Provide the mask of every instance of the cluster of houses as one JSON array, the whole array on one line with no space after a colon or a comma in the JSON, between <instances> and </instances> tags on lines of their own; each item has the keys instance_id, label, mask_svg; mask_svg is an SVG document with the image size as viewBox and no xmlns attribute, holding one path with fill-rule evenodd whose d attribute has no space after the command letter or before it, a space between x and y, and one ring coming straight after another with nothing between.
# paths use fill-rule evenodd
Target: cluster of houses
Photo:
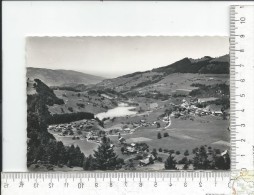
<instances>
[{"instance_id":1,"label":"cluster of houses","mask_svg":"<svg viewBox=\"0 0 254 195\"><path fill-rule=\"evenodd\" d=\"M197 107L196 104L198 103L202 103L209 102L215 100L214 98L200 98L202 99L192 100L189 102L185 99L183 99L181 104L177 105L176 105L172 103L170 104L175 107L175 111L172 112L171 116L173 116L178 117L187 115L187 114L191 115L206 116L204 115L222 116L223 114L224 113L220 110L212 110L209 106L202 108Z\"/></svg>"},{"instance_id":2,"label":"cluster of houses","mask_svg":"<svg viewBox=\"0 0 254 195\"><path fill-rule=\"evenodd\" d=\"M61 124L55 125L50 125L48 126L48 130L56 132L58 132L58 134L59 136L74 135L74 132L77 131L86 131L93 126L94 119L90 120L85 120L79 121L68 123Z\"/></svg>"},{"instance_id":3,"label":"cluster of houses","mask_svg":"<svg viewBox=\"0 0 254 195\"><path fill-rule=\"evenodd\" d=\"M123 144L124 142L125 147L122 147L125 149L121 152L124 154L143 154L141 153L145 152L134 143L128 144L127 145L125 139L122 137L120 137L119 140L119 142ZM139 164L140 166L144 166L148 165L156 159L154 155L153 154L149 154L143 159L139 160Z\"/></svg>"},{"instance_id":4,"label":"cluster of houses","mask_svg":"<svg viewBox=\"0 0 254 195\"><path fill-rule=\"evenodd\" d=\"M99 131L91 131L86 135L86 139L92 141L96 142L97 143L101 143L102 134L101 136L98 132Z\"/></svg>"}]
</instances>

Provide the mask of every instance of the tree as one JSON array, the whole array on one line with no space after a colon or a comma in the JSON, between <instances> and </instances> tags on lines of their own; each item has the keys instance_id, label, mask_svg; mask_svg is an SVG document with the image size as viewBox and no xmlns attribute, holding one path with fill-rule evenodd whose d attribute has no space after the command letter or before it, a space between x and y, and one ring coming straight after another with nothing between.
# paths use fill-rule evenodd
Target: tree
<instances>
[{"instance_id":1,"label":"tree","mask_svg":"<svg viewBox=\"0 0 254 195\"><path fill-rule=\"evenodd\" d=\"M78 135L82 135L82 131L80 130L78 130L77 133Z\"/></svg>"},{"instance_id":2,"label":"tree","mask_svg":"<svg viewBox=\"0 0 254 195\"><path fill-rule=\"evenodd\" d=\"M160 139L161 139L161 135L160 131L157 135L157 138Z\"/></svg>"},{"instance_id":3,"label":"tree","mask_svg":"<svg viewBox=\"0 0 254 195\"><path fill-rule=\"evenodd\" d=\"M158 148L160 149L157 151L162 152L162 148Z\"/></svg>"},{"instance_id":4,"label":"tree","mask_svg":"<svg viewBox=\"0 0 254 195\"><path fill-rule=\"evenodd\" d=\"M150 164L154 164L154 159L151 157L149 157L149 162Z\"/></svg>"},{"instance_id":5,"label":"tree","mask_svg":"<svg viewBox=\"0 0 254 195\"><path fill-rule=\"evenodd\" d=\"M129 159L128 163L125 168L127 170L135 170L134 164L132 159Z\"/></svg>"},{"instance_id":6,"label":"tree","mask_svg":"<svg viewBox=\"0 0 254 195\"><path fill-rule=\"evenodd\" d=\"M187 157L183 157L182 159L177 162L180 164L184 164L188 163L188 161Z\"/></svg>"},{"instance_id":7,"label":"tree","mask_svg":"<svg viewBox=\"0 0 254 195\"><path fill-rule=\"evenodd\" d=\"M174 150L170 150L168 151L170 154L174 154L176 152Z\"/></svg>"},{"instance_id":8,"label":"tree","mask_svg":"<svg viewBox=\"0 0 254 195\"><path fill-rule=\"evenodd\" d=\"M176 155L180 155L180 151L176 151Z\"/></svg>"},{"instance_id":9,"label":"tree","mask_svg":"<svg viewBox=\"0 0 254 195\"><path fill-rule=\"evenodd\" d=\"M170 151L167 149L163 149L164 154L165 153L168 153Z\"/></svg>"},{"instance_id":10,"label":"tree","mask_svg":"<svg viewBox=\"0 0 254 195\"><path fill-rule=\"evenodd\" d=\"M121 148L122 155L124 153L125 149L126 148L122 147Z\"/></svg>"},{"instance_id":11,"label":"tree","mask_svg":"<svg viewBox=\"0 0 254 195\"><path fill-rule=\"evenodd\" d=\"M169 135L166 131L163 136L166 137L170 136Z\"/></svg>"},{"instance_id":12,"label":"tree","mask_svg":"<svg viewBox=\"0 0 254 195\"><path fill-rule=\"evenodd\" d=\"M168 170L176 169L176 161L175 161L173 156L172 155L171 153L165 162L165 169Z\"/></svg>"},{"instance_id":13,"label":"tree","mask_svg":"<svg viewBox=\"0 0 254 195\"><path fill-rule=\"evenodd\" d=\"M222 170L226 170L230 169L230 158L228 154L224 154L226 155L224 156L215 157L214 162L215 160L215 165L218 169Z\"/></svg>"},{"instance_id":14,"label":"tree","mask_svg":"<svg viewBox=\"0 0 254 195\"><path fill-rule=\"evenodd\" d=\"M189 151L187 149L184 153L184 156L189 156Z\"/></svg>"},{"instance_id":15,"label":"tree","mask_svg":"<svg viewBox=\"0 0 254 195\"><path fill-rule=\"evenodd\" d=\"M119 162L117 160L118 156L114 153L114 151L112 147L110 147L110 142L109 138L103 137L102 140L102 144L98 147L97 151L94 151L95 164L96 168L96 169L103 170L115 170L119 164L118 164Z\"/></svg>"},{"instance_id":16,"label":"tree","mask_svg":"<svg viewBox=\"0 0 254 195\"><path fill-rule=\"evenodd\" d=\"M158 154L156 149L154 148L152 152L150 153L156 158L157 158L157 154Z\"/></svg>"},{"instance_id":17,"label":"tree","mask_svg":"<svg viewBox=\"0 0 254 195\"><path fill-rule=\"evenodd\" d=\"M209 162L207 152L204 146L201 146L195 154L193 161L194 170L195 169L209 169L210 167L210 160Z\"/></svg>"},{"instance_id":18,"label":"tree","mask_svg":"<svg viewBox=\"0 0 254 195\"><path fill-rule=\"evenodd\" d=\"M160 128L161 126L159 122L156 122L157 128Z\"/></svg>"},{"instance_id":19,"label":"tree","mask_svg":"<svg viewBox=\"0 0 254 195\"><path fill-rule=\"evenodd\" d=\"M86 170L94 170L95 169L94 164L95 166L95 162L93 161L95 161L93 157L91 156L93 155L89 155L88 158L85 158L83 164L83 169Z\"/></svg>"},{"instance_id":20,"label":"tree","mask_svg":"<svg viewBox=\"0 0 254 195\"><path fill-rule=\"evenodd\" d=\"M73 112L73 108L72 107L68 107L68 110L71 112Z\"/></svg>"}]
</instances>

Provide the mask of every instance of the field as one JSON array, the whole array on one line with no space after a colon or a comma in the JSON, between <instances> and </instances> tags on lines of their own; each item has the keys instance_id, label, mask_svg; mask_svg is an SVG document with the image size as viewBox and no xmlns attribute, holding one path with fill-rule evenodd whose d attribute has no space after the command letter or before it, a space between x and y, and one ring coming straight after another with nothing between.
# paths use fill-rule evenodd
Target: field
<instances>
[{"instance_id":1,"label":"field","mask_svg":"<svg viewBox=\"0 0 254 195\"><path fill-rule=\"evenodd\" d=\"M102 112L104 112L109 109L115 107L115 106L112 101L104 97L97 94L89 94L86 92L77 92L65 90L54 90L54 92L58 98L60 98L64 100L64 105L58 105L50 106L49 109L50 113L53 114L73 113L76 112L88 112L96 114Z\"/></svg>"},{"instance_id":2,"label":"field","mask_svg":"<svg viewBox=\"0 0 254 195\"><path fill-rule=\"evenodd\" d=\"M202 145L210 146L215 149L219 149L222 151L230 149L229 136L230 132L226 130L230 122L211 116L206 116L204 117L200 117L193 121L187 120L176 119L172 119L172 126L168 129L152 127L141 127L136 130L133 134L126 135L122 135L126 140L128 142L144 142L148 144L150 150L154 149L159 150L159 148L178 151L182 154L188 149L191 155L193 149ZM117 136L110 136L110 139L115 143L117 143ZM157 138L157 135L160 131L162 138L160 139ZM169 137L163 137L164 132L169 134ZM163 156L164 158L168 156L168 154Z\"/></svg>"}]
</instances>

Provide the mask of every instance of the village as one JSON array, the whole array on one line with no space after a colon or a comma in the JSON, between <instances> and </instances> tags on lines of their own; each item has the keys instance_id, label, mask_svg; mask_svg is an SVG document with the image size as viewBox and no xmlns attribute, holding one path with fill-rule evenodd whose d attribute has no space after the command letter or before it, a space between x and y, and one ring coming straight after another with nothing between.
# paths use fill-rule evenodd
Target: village
<instances>
[{"instance_id":1,"label":"village","mask_svg":"<svg viewBox=\"0 0 254 195\"><path fill-rule=\"evenodd\" d=\"M48 131L54 135L60 137L63 142L65 138L70 138L74 141L77 140L81 141L88 143L95 143L97 146L101 144L102 137L108 137L112 140L110 146L122 157L127 164L133 164L134 167L154 166L154 163L161 165L163 160L169 154L175 155L177 159L181 162L182 156L177 152L159 148L149 151L149 145L145 142L150 139L135 139L125 138L129 137L137 131L141 131L145 129L155 129L153 131L170 129L173 119L194 121L197 116L198 118L208 116L219 118L222 120L227 120L230 115L223 110L215 110L210 106L211 102L216 100L216 98L204 98L194 99L183 97L179 103L169 103L165 106L155 103L151 103L148 109L142 112L138 111L137 114L124 116L118 119L125 122L118 123L117 117L107 118L100 120L97 118L88 120L86 119L63 124L53 125L49 125ZM163 113L156 118L152 117L153 121L149 116L157 112ZM179 163L175 166L180 170L185 168L183 163ZM226 150L216 155L224 155L229 152ZM187 169L192 170L193 166L190 162ZM164 133L164 136L168 136L168 133ZM136 109L138 110L138 105Z\"/></svg>"}]
</instances>

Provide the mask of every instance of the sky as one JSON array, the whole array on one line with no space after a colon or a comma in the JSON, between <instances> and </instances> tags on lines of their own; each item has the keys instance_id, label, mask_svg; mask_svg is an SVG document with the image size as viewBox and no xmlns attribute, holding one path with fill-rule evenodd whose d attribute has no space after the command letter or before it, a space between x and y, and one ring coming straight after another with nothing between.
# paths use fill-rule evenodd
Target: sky
<instances>
[{"instance_id":1,"label":"sky","mask_svg":"<svg viewBox=\"0 0 254 195\"><path fill-rule=\"evenodd\" d=\"M227 37L216 36L206 37L197 36L191 37L154 36L140 37L135 37L27 37L26 42L26 61L27 67L74 70L107 78L111 78L139 71L144 71L168 65L186 57L196 59L205 56L218 57L229 53L229 38Z\"/></svg>"}]
</instances>

